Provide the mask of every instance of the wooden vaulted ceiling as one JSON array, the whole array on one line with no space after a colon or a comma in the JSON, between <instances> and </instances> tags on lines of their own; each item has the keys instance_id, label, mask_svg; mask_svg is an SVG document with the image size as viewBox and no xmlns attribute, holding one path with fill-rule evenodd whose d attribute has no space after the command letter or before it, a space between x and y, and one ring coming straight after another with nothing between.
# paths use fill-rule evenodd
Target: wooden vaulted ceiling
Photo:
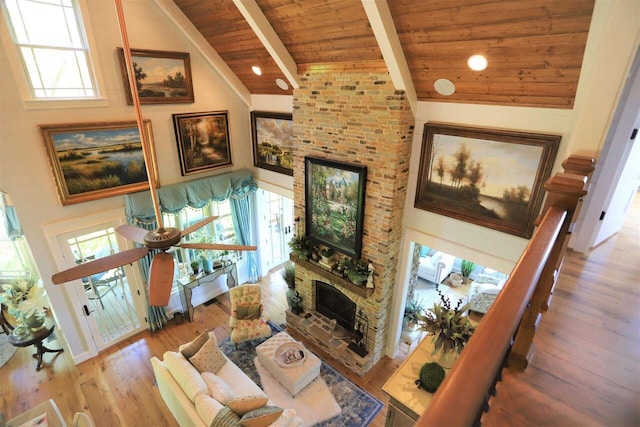
<instances>
[{"instance_id":1,"label":"wooden vaulted ceiling","mask_svg":"<svg viewBox=\"0 0 640 427\"><path fill-rule=\"evenodd\" d=\"M387 0L388 7L380 8L383 14L388 12L401 46L401 55L383 57L374 31L377 24L370 22L364 4L378 0L173 0L252 94L291 94L292 78L288 79L277 54L273 57L235 4L257 6L294 62L297 74L328 71L384 71L405 61L418 100L562 108L572 108L574 101L595 0ZM470 70L466 64L468 56L479 53L485 55L489 62L488 69L478 72ZM435 91L434 82L439 79L449 79L457 89L451 96L444 96ZM289 89L284 91L275 84L276 78L289 82ZM250 69L257 64L262 70L262 76L255 75ZM390 58L398 63L390 67Z\"/></svg>"}]
</instances>

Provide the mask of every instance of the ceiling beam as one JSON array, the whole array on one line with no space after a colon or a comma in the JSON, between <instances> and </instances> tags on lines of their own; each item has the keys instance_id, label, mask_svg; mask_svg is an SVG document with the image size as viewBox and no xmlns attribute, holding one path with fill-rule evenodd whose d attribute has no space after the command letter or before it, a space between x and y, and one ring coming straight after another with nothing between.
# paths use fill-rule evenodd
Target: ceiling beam
<instances>
[{"instance_id":1,"label":"ceiling beam","mask_svg":"<svg viewBox=\"0 0 640 427\"><path fill-rule=\"evenodd\" d=\"M200 32L196 29L192 22L187 18L172 0L153 0L156 5L183 33L193 44L204 57L207 62L215 69L222 78L243 102L249 107L251 107L251 94L249 90L213 48Z\"/></svg>"},{"instance_id":2,"label":"ceiling beam","mask_svg":"<svg viewBox=\"0 0 640 427\"><path fill-rule=\"evenodd\" d=\"M292 87L297 89L300 85L297 70L297 65L260 8L254 0L232 0L254 32L288 80Z\"/></svg>"},{"instance_id":3,"label":"ceiling beam","mask_svg":"<svg viewBox=\"0 0 640 427\"><path fill-rule=\"evenodd\" d=\"M393 83L396 89L405 91L409 103L415 116L417 109L417 95L398 35L386 0L361 0L378 44L390 74Z\"/></svg>"}]
</instances>

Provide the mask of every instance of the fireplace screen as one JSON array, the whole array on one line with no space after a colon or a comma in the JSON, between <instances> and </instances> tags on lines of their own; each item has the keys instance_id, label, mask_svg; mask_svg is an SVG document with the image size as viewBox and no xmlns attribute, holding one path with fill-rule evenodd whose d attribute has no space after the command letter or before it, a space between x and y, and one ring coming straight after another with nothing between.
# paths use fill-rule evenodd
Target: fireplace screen
<instances>
[{"instance_id":1,"label":"fireplace screen","mask_svg":"<svg viewBox=\"0 0 640 427\"><path fill-rule=\"evenodd\" d=\"M349 331L353 330L356 308L356 304L341 292L332 286L324 282L316 281L315 304L315 310L319 313L330 319L335 319L338 325Z\"/></svg>"}]
</instances>

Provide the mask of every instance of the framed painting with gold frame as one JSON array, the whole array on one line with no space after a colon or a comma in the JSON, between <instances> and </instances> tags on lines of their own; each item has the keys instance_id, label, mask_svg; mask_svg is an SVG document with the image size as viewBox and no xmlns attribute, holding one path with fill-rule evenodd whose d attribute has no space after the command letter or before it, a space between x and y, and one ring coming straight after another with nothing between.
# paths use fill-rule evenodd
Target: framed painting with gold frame
<instances>
[{"instance_id":1,"label":"framed painting with gold frame","mask_svg":"<svg viewBox=\"0 0 640 427\"><path fill-rule=\"evenodd\" d=\"M142 141L135 121L106 122L38 125L44 143L60 203L65 206L149 189L148 180L142 147ZM147 139L154 177L157 179L157 174L151 120L144 120L144 129Z\"/></svg>"}]
</instances>

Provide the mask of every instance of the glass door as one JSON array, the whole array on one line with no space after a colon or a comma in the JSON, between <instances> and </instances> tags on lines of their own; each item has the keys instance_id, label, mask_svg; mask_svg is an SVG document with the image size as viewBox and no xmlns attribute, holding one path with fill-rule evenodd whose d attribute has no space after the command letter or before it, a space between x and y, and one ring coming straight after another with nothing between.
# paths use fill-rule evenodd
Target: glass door
<instances>
[{"instance_id":1,"label":"glass door","mask_svg":"<svg viewBox=\"0 0 640 427\"><path fill-rule=\"evenodd\" d=\"M85 319L96 347L100 351L140 331L145 328L146 299L137 273L133 268L138 268L136 262L135 267L127 265L75 281L75 291L82 308L81 312ZM125 249L128 243L115 232L115 225L104 224L95 227L67 233L58 237L62 248L69 253L64 259L73 260L73 264L79 264L110 255Z\"/></svg>"}]
</instances>

